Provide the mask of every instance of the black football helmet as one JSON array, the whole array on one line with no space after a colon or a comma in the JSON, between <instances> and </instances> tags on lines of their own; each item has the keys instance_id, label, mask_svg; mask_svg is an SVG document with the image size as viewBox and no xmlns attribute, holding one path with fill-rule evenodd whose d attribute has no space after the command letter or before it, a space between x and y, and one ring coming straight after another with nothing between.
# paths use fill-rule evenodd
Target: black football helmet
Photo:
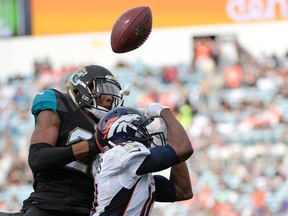
<instances>
[{"instance_id":1,"label":"black football helmet","mask_svg":"<svg viewBox=\"0 0 288 216\"><path fill-rule=\"evenodd\" d=\"M103 150L106 146L112 148L118 144L122 144L126 142L136 141L144 144L147 148L151 148L153 143L155 146L160 145L166 145L166 141L163 132L150 133L146 126L151 124L154 120L153 118L145 116L142 112L134 108L124 107L118 107L108 112L99 122L96 128L96 142L101 145ZM161 140L161 144L157 144L152 141L156 138Z\"/></svg>"},{"instance_id":2,"label":"black football helmet","mask_svg":"<svg viewBox=\"0 0 288 216\"><path fill-rule=\"evenodd\" d=\"M120 85L115 78L111 72L107 69L101 66L95 65L89 65L78 69L71 76L67 84L67 92L77 107L83 108L90 112L98 119L105 115L109 110L108 109L97 104L97 99L102 95L112 95L112 105L111 109L123 105L123 96L121 92L122 90ZM96 89L96 92L91 92L92 89Z\"/></svg>"}]
</instances>

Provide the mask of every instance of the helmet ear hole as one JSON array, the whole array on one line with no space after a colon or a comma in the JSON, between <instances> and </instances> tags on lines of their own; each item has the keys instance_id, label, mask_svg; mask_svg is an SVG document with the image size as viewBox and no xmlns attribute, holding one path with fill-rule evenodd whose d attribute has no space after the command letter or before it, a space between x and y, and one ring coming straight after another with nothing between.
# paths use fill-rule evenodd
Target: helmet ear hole
<instances>
[{"instance_id":1,"label":"helmet ear hole","mask_svg":"<svg viewBox=\"0 0 288 216\"><path fill-rule=\"evenodd\" d=\"M86 104L91 104L92 102L92 98L87 96L88 95L82 95L82 101Z\"/></svg>"}]
</instances>

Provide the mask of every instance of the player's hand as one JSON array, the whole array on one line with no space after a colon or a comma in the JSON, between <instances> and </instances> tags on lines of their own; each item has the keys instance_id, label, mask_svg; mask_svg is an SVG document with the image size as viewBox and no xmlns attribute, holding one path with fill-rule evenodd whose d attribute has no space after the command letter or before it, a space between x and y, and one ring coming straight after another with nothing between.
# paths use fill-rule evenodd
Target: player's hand
<instances>
[{"instance_id":1,"label":"player's hand","mask_svg":"<svg viewBox=\"0 0 288 216\"><path fill-rule=\"evenodd\" d=\"M143 111L145 115L146 114L152 117L161 117L161 111L165 109L169 109L170 111L170 108L159 103L149 103L148 105L143 108L145 109L142 109L142 113Z\"/></svg>"},{"instance_id":2,"label":"player's hand","mask_svg":"<svg viewBox=\"0 0 288 216\"><path fill-rule=\"evenodd\" d=\"M101 151L96 143L95 136L94 134L89 140L86 141L88 141L89 149L89 156L94 157L98 154L102 152Z\"/></svg>"}]
</instances>

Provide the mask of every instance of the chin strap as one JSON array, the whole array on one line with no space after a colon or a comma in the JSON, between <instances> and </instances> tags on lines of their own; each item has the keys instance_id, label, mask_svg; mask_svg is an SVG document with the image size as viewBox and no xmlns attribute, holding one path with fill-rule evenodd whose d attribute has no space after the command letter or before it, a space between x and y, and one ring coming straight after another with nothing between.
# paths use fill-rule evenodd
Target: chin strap
<instances>
[{"instance_id":1,"label":"chin strap","mask_svg":"<svg viewBox=\"0 0 288 216\"><path fill-rule=\"evenodd\" d=\"M106 113L110 111L104 107L100 106L98 106L98 109L94 108L83 108L94 115L97 119L101 119L105 114L108 114Z\"/></svg>"}]
</instances>

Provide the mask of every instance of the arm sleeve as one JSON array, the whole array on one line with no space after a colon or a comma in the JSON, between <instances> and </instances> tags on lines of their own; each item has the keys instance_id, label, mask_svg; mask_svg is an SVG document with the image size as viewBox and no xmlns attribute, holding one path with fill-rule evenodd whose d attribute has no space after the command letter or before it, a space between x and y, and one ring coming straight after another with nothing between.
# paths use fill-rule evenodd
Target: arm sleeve
<instances>
[{"instance_id":1,"label":"arm sleeve","mask_svg":"<svg viewBox=\"0 0 288 216\"><path fill-rule=\"evenodd\" d=\"M40 171L58 168L62 167L71 162L76 160L76 159L73 153L72 146L72 145L65 147L53 147L50 145L46 143L38 143L30 145L28 160L29 165L33 173L42 172Z\"/></svg>"},{"instance_id":2,"label":"arm sleeve","mask_svg":"<svg viewBox=\"0 0 288 216\"><path fill-rule=\"evenodd\" d=\"M138 169L136 173L138 175L142 175L146 173L157 172L168 168L179 163L180 163L180 161L175 151L171 146L167 145L168 146L158 146L152 149L151 150L151 154L145 158L145 159L141 165Z\"/></svg>"},{"instance_id":3,"label":"arm sleeve","mask_svg":"<svg viewBox=\"0 0 288 216\"><path fill-rule=\"evenodd\" d=\"M173 183L169 180L163 176L159 175L154 175L155 187L156 185L155 201L160 202L175 202L176 200L176 189Z\"/></svg>"}]
</instances>

